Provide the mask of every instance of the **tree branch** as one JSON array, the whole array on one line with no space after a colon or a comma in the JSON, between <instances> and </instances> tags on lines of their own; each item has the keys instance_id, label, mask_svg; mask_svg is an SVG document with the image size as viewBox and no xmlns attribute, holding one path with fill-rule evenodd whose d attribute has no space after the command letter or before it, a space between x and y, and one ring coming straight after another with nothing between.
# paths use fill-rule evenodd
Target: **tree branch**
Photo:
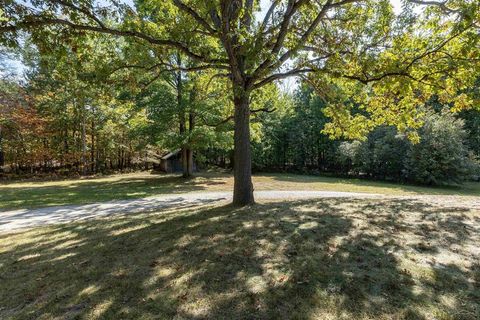
<instances>
[{"instance_id":1,"label":"tree branch","mask_svg":"<svg viewBox=\"0 0 480 320\"><path fill-rule=\"evenodd\" d=\"M210 63L228 63L228 61L221 59L216 59L208 58L202 55L193 52L185 45L180 42L168 39L158 39L144 33L132 30L120 30L107 27L95 26L74 23L68 20L57 18L45 18L37 17L39 20L32 19L18 22L14 25L0 26L0 33L15 32L19 30L51 25L63 25L75 30L88 31L97 32L116 36L131 37L143 40L155 45L164 46L178 49L189 57L195 60Z\"/></svg>"},{"instance_id":2,"label":"tree branch","mask_svg":"<svg viewBox=\"0 0 480 320\"><path fill-rule=\"evenodd\" d=\"M244 14L242 20L242 24L245 28L249 29L253 20L253 10L254 0L245 0Z\"/></svg>"},{"instance_id":3,"label":"tree branch","mask_svg":"<svg viewBox=\"0 0 480 320\"><path fill-rule=\"evenodd\" d=\"M260 108L258 109L251 109L250 112L252 114L260 112L272 113L272 112L276 111L276 108L271 109L265 108Z\"/></svg>"},{"instance_id":4,"label":"tree branch","mask_svg":"<svg viewBox=\"0 0 480 320\"><path fill-rule=\"evenodd\" d=\"M305 73L308 73L316 71L316 69L310 68L306 69L296 69L292 70L282 73L273 74L258 82L253 85L253 89L257 89L263 86L276 80L278 80Z\"/></svg>"},{"instance_id":5,"label":"tree branch","mask_svg":"<svg viewBox=\"0 0 480 320\"><path fill-rule=\"evenodd\" d=\"M181 10L187 13L192 17L201 25L211 34L214 34L218 31L215 29L203 18L193 9L185 4L180 0L173 0L173 3Z\"/></svg>"},{"instance_id":6,"label":"tree branch","mask_svg":"<svg viewBox=\"0 0 480 320\"><path fill-rule=\"evenodd\" d=\"M446 13L458 13L461 11L457 9L452 9L448 7L447 6L448 0L438 2L438 1L418 0L407 0L408 2L417 4L422 5L438 6L440 9Z\"/></svg>"},{"instance_id":7,"label":"tree branch","mask_svg":"<svg viewBox=\"0 0 480 320\"><path fill-rule=\"evenodd\" d=\"M68 7L83 14L97 23L100 27L105 28L105 26L101 20L93 13L87 9L76 6L72 3L69 3L62 0L51 0L56 3L57 3L66 7Z\"/></svg>"},{"instance_id":8,"label":"tree branch","mask_svg":"<svg viewBox=\"0 0 480 320\"><path fill-rule=\"evenodd\" d=\"M315 18L310 24L306 31L302 34L295 47L289 50L282 55L274 62L269 56L254 72L253 78L261 75L266 70L274 70L279 67L302 48L310 36L316 29L323 18L326 16L329 9L356 2L360 2L365 0L344 0L333 3L332 0L327 0ZM289 22L292 17L286 14L274 47L272 50L272 55L278 54L279 50L278 45L282 46L288 31ZM300 0L292 6L290 13L292 16L304 2Z\"/></svg>"},{"instance_id":9,"label":"tree branch","mask_svg":"<svg viewBox=\"0 0 480 320\"><path fill-rule=\"evenodd\" d=\"M283 54L277 61L266 69L274 69L282 64L289 59L292 55L296 53L307 40L310 35L311 35L318 25L323 17L325 16L328 11L333 5L331 4L332 0L327 0L316 17L312 22L308 28L303 34L299 40L297 46ZM351 2L353 1L348 1Z\"/></svg>"},{"instance_id":10,"label":"tree branch","mask_svg":"<svg viewBox=\"0 0 480 320\"><path fill-rule=\"evenodd\" d=\"M215 124L208 123L206 120L203 116L204 115L199 114L200 118L203 120L204 124L210 127L214 127L216 128L234 119L234 117L233 115L228 117L225 119Z\"/></svg>"},{"instance_id":11,"label":"tree branch","mask_svg":"<svg viewBox=\"0 0 480 320\"><path fill-rule=\"evenodd\" d=\"M271 56L277 55L282 47L286 37L288 33L288 30L290 25L291 19L295 12L304 4L309 0L298 0L296 3L295 0L289 0L288 5L285 11L283 19L280 26L280 29L273 47L271 51ZM270 64L273 58L269 57L259 65L259 66L254 72L254 78L261 74Z\"/></svg>"}]
</instances>

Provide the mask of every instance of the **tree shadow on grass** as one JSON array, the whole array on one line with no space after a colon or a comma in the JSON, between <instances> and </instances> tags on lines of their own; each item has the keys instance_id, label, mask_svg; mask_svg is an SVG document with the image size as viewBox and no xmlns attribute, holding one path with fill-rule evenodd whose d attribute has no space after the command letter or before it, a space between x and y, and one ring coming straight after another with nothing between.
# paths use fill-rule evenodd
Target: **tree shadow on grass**
<instances>
[{"instance_id":1,"label":"tree shadow on grass","mask_svg":"<svg viewBox=\"0 0 480 320\"><path fill-rule=\"evenodd\" d=\"M213 195L213 197L200 199L178 196L174 196L160 200L154 197L131 200L120 200L113 203L97 203L72 206L61 206L29 210L25 209L16 210L0 214L0 232L14 230L36 227L42 225L66 223L75 221L76 222L91 219L106 217L137 214L138 213L145 213L175 208L177 210L191 208L210 203L217 203L227 198L220 195Z\"/></svg>"},{"instance_id":2,"label":"tree shadow on grass","mask_svg":"<svg viewBox=\"0 0 480 320\"><path fill-rule=\"evenodd\" d=\"M377 180L348 177L341 177L314 175L288 174L278 174L272 175L266 174L266 176L271 176L275 180L283 182L289 182L307 184L312 183L343 184L362 187L374 187L390 189L393 191L398 191L416 194L433 195L467 195L478 196L480 191L477 183L466 183L462 185L428 186L411 184L398 182L390 182L382 180Z\"/></svg>"},{"instance_id":3,"label":"tree shadow on grass","mask_svg":"<svg viewBox=\"0 0 480 320\"><path fill-rule=\"evenodd\" d=\"M23 234L0 237L0 244L10 240L14 245L0 245L0 302L0 318L25 319L29 318L134 319L140 318L221 319L396 318L422 318L422 307L437 308L448 314L462 308L457 299L462 295L465 320L479 308L476 287L469 282L479 276L451 263L451 273L466 281L466 286L454 281L441 287L435 273L439 266L425 266L430 276L421 276L405 267L404 254L415 252L420 256L414 245L419 240L416 219L436 210L422 203L333 199L258 204L249 208L213 207L144 214L107 220L90 221L35 230ZM433 224L439 234L430 239L432 245L441 251L445 243L441 241L441 228L446 215L456 216L465 214L459 208L450 208ZM439 290L449 291L453 298L451 306L443 306L435 297ZM469 236L452 238L453 244L464 245L479 236L472 232ZM413 242L405 241L407 236L413 236ZM393 225L401 225L396 231Z\"/></svg>"},{"instance_id":4,"label":"tree shadow on grass","mask_svg":"<svg viewBox=\"0 0 480 320\"><path fill-rule=\"evenodd\" d=\"M136 177L128 178L123 178L117 181L98 181L92 180L75 182L68 185L50 186L40 186L16 188L6 187L0 186L0 210L5 210L8 208L26 208L52 206L71 204L84 204L110 200L125 199L134 199L161 194L170 194L199 191L205 190L210 186L220 186L227 183L220 177L216 177L212 176L207 179L191 179L185 180L181 176L163 175L153 175L150 177L140 178Z\"/></svg>"}]
</instances>

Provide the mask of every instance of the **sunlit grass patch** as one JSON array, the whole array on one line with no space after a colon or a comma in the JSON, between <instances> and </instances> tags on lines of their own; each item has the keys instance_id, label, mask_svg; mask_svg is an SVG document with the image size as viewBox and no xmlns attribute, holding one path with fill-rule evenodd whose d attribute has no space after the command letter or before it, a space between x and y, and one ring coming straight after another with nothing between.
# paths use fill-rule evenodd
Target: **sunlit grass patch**
<instances>
[{"instance_id":1,"label":"sunlit grass patch","mask_svg":"<svg viewBox=\"0 0 480 320\"><path fill-rule=\"evenodd\" d=\"M20 208L28 208L76 204L84 204L114 200L144 198L149 196L182 193L217 191L231 192L233 188L233 178L231 174L216 172L199 173L194 178L186 180L177 175L165 174L151 174L147 172L137 172L128 174L86 179L20 182L0 183L0 210ZM420 195L424 194L480 196L480 183L467 183L463 187L433 188L363 180L288 174L259 174L254 176L254 186L256 191L267 190L312 190L374 193L389 195Z\"/></svg>"},{"instance_id":2,"label":"sunlit grass patch","mask_svg":"<svg viewBox=\"0 0 480 320\"><path fill-rule=\"evenodd\" d=\"M253 318L270 319L478 319L480 312L480 270L476 248L480 242L479 228L480 212L463 207L432 205L418 201L402 199L365 200L353 199L326 199L280 202L266 202L240 209L228 206L206 205L197 208L146 213L37 228L25 232L0 236L0 319L52 319L63 318L96 319L220 318L237 319ZM429 251L419 247L419 243L428 243Z\"/></svg>"}]
</instances>

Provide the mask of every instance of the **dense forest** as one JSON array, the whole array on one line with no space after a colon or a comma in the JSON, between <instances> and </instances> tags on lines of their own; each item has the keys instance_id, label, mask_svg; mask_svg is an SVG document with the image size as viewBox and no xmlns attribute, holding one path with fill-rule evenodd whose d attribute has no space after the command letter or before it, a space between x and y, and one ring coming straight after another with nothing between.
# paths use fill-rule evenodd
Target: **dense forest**
<instances>
[{"instance_id":1,"label":"dense forest","mask_svg":"<svg viewBox=\"0 0 480 320\"><path fill-rule=\"evenodd\" d=\"M1 147L0 158L3 176L8 178L32 175L85 175L123 171L157 169L161 156L173 150L181 149L187 163L195 160L202 171L212 167L233 168L233 139L231 119L226 116L232 109L232 101L223 94L221 82L205 90L202 77L190 78L180 72L171 72L148 77L142 72L127 70L103 70L109 66L99 64L92 55L70 62L65 54L55 58L50 52L32 60L31 47L22 52L25 63L29 68L23 80L16 77L6 77L1 82ZM278 86L270 86L255 97L254 103L260 112L255 117L252 124L253 170L265 172L287 172L341 175L435 185L457 183L478 178L478 160L480 156L480 114L473 110L454 113L435 99L423 106L425 114L424 123L418 130L420 141L414 142L393 126L379 126L361 140L333 139L323 131L329 119L324 110L329 101L319 96L308 83L300 81L293 92L283 92ZM191 175L193 169L186 164L184 175ZM108 88L104 77L108 77Z\"/></svg>"},{"instance_id":2,"label":"dense forest","mask_svg":"<svg viewBox=\"0 0 480 320\"><path fill-rule=\"evenodd\" d=\"M195 167L219 166L233 169L235 178L234 203L241 205L253 203L252 170L321 173L430 184L458 183L478 177L478 158L480 154L480 118L478 114L478 2L460 1L446 4L418 1L404 1L400 11L394 11L391 1L273 1L268 8L259 1L212 2L176 1L163 3L147 1L59 1L7 2L0 14L0 39L4 56L22 62L23 76L8 76L8 63L4 64L0 86L0 166L5 177L38 174L70 175L157 168L160 160L167 153L179 150L184 177L192 175ZM281 81L287 78L297 79L293 90L283 90Z\"/></svg>"},{"instance_id":3,"label":"dense forest","mask_svg":"<svg viewBox=\"0 0 480 320\"><path fill-rule=\"evenodd\" d=\"M414 143L403 133L393 126L381 126L376 128L361 140L334 140L322 133L329 120L325 115L324 108L328 102L322 99L307 85L301 85L291 98L290 107L282 113L266 116L263 120L262 138L254 144L254 167L259 170L291 171L305 173L332 173L338 175L348 175L385 180L404 181L425 184L440 184L457 183L470 179L477 179L478 173L480 115L476 112L469 111L454 113L441 104L432 102L423 106L425 114L423 125L418 129L419 141Z\"/></svg>"}]
</instances>

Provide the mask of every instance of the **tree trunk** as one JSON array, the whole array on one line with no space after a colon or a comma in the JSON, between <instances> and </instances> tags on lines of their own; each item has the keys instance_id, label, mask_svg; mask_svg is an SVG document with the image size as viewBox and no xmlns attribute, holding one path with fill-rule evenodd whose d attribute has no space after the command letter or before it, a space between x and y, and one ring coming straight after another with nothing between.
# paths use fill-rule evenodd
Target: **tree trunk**
<instances>
[{"instance_id":1,"label":"tree trunk","mask_svg":"<svg viewBox=\"0 0 480 320\"><path fill-rule=\"evenodd\" d=\"M193 149L192 151L191 146L192 144L190 140L188 141L189 145L187 149L187 170L188 176L192 176L193 174L194 169L193 156ZM195 124L195 116L192 111L189 114L189 128L190 138L191 140L192 132L194 130Z\"/></svg>"},{"instance_id":2,"label":"tree trunk","mask_svg":"<svg viewBox=\"0 0 480 320\"><path fill-rule=\"evenodd\" d=\"M188 150L186 145L182 143L181 150L181 155L183 178L187 178L190 176L188 170ZM183 140L186 133L186 127L185 114L182 109L179 113L179 130L180 136L181 136Z\"/></svg>"},{"instance_id":3,"label":"tree trunk","mask_svg":"<svg viewBox=\"0 0 480 320\"><path fill-rule=\"evenodd\" d=\"M2 167L3 167L5 163L4 150L3 152L2 141L2 129L0 126L0 172L2 172Z\"/></svg>"},{"instance_id":4,"label":"tree trunk","mask_svg":"<svg viewBox=\"0 0 480 320\"><path fill-rule=\"evenodd\" d=\"M129 142L129 147L127 155L127 169L130 170L132 169L132 158L133 150L131 142Z\"/></svg>"},{"instance_id":5,"label":"tree trunk","mask_svg":"<svg viewBox=\"0 0 480 320\"><path fill-rule=\"evenodd\" d=\"M184 146L183 148L182 146L181 153L182 167L183 175L181 175L185 178L187 178L189 177L188 168L188 149Z\"/></svg>"},{"instance_id":6,"label":"tree trunk","mask_svg":"<svg viewBox=\"0 0 480 320\"><path fill-rule=\"evenodd\" d=\"M96 172L95 161L95 124L93 119L92 118L91 127L91 151L90 149L91 156L90 154L91 160L91 171L92 173Z\"/></svg>"},{"instance_id":7,"label":"tree trunk","mask_svg":"<svg viewBox=\"0 0 480 320\"><path fill-rule=\"evenodd\" d=\"M83 115L82 122L82 131L81 135L82 145L82 154L81 158L82 166L82 174L85 175L87 174L87 153L86 134L86 124L85 115ZM82 111L85 112L85 110Z\"/></svg>"},{"instance_id":8,"label":"tree trunk","mask_svg":"<svg viewBox=\"0 0 480 320\"><path fill-rule=\"evenodd\" d=\"M242 89L238 90L235 90L234 101L235 107L234 122L235 126L234 137L234 183L233 204L236 206L246 206L254 203L253 189L251 169L251 157L250 134L250 120L249 97L249 93Z\"/></svg>"},{"instance_id":9,"label":"tree trunk","mask_svg":"<svg viewBox=\"0 0 480 320\"><path fill-rule=\"evenodd\" d=\"M193 174L193 150L189 148L187 150L186 148L187 165L187 169L188 175L190 178Z\"/></svg>"},{"instance_id":10,"label":"tree trunk","mask_svg":"<svg viewBox=\"0 0 480 320\"><path fill-rule=\"evenodd\" d=\"M62 156L63 165L65 168L69 168L70 162L68 156L69 152L68 137L68 129L66 129L64 134L63 141L63 151L64 149Z\"/></svg>"},{"instance_id":11,"label":"tree trunk","mask_svg":"<svg viewBox=\"0 0 480 320\"><path fill-rule=\"evenodd\" d=\"M97 145L95 155L95 167L97 171L101 168L100 156L100 150L99 145L100 147L99 140L99 136L97 132L96 139L96 143Z\"/></svg>"},{"instance_id":12,"label":"tree trunk","mask_svg":"<svg viewBox=\"0 0 480 320\"><path fill-rule=\"evenodd\" d=\"M186 127L185 110L183 100L183 85L182 72L177 70L175 82L177 94L177 104L179 120L179 133L182 140L185 139ZM182 142L181 151L181 156L183 177L186 178L190 177L188 170L188 155L186 143ZM177 52L176 57L175 56L177 65L181 66L182 64L181 54Z\"/></svg>"}]
</instances>

